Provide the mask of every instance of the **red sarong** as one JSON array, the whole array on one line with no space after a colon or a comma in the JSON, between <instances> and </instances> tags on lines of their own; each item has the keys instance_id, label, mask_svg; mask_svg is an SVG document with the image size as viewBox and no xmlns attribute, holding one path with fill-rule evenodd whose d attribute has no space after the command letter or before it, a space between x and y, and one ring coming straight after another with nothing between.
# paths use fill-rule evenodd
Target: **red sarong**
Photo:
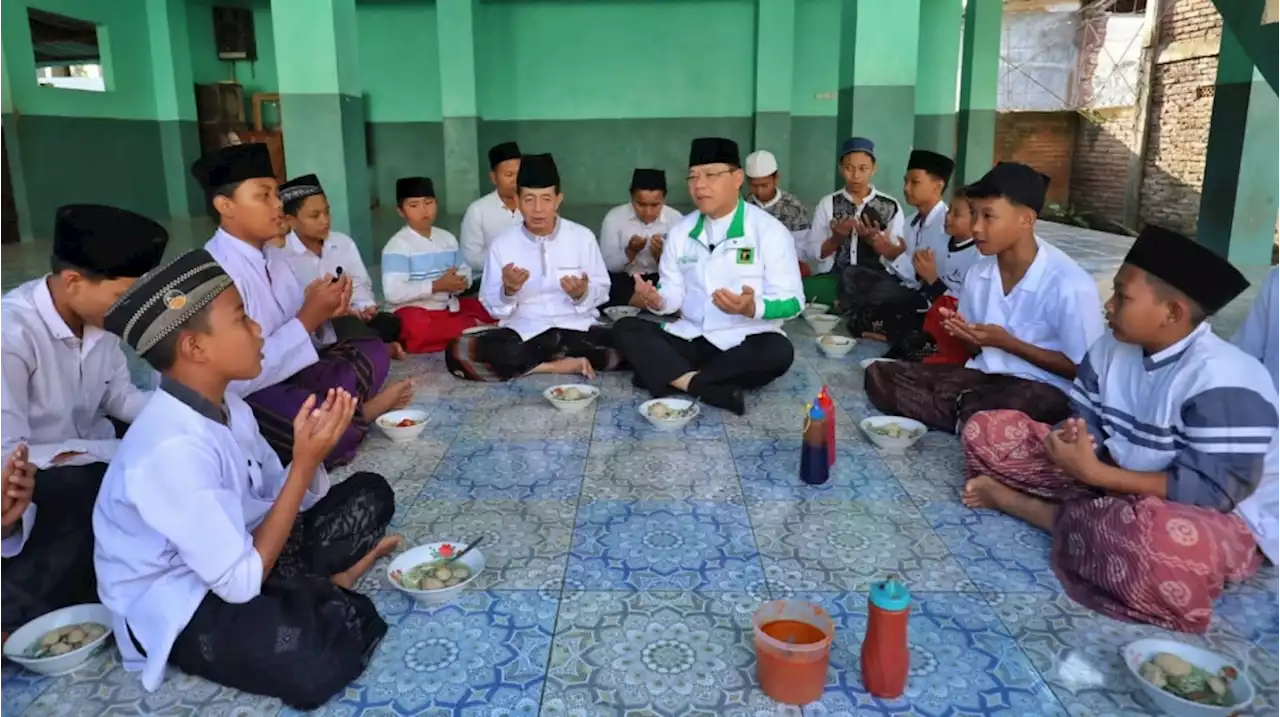
<instances>
[{"instance_id":1,"label":"red sarong","mask_svg":"<svg viewBox=\"0 0 1280 717\"><path fill-rule=\"evenodd\" d=\"M946 364L964 366L971 354L965 343L951 335L942 327L943 316L940 310L944 308L954 312L958 310L958 299L949 295L944 295L935 300L926 313L923 322L923 330L930 335L936 347L936 351L922 360L925 364Z\"/></svg>"},{"instance_id":2,"label":"red sarong","mask_svg":"<svg viewBox=\"0 0 1280 717\"><path fill-rule=\"evenodd\" d=\"M401 319L400 343L408 353L431 353L443 351L451 341L461 335L464 330L483 324L495 323L477 298L459 298L459 311L455 313L447 310L428 310L417 307L405 307L395 311L395 315Z\"/></svg>"},{"instance_id":3,"label":"red sarong","mask_svg":"<svg viewBox=\"0 0 1280 717\"><path fill-rule=\"evenodd\" d=\"M1239 516L1147 496L1105 494L1066 475L1050 461L1041 443L1052 427L1034 421L1019 411L1000 410L977 413L966 425L962 434L966 479L983 473L1011 488L1059 504L1052 531L1052 566L1068 595L1081 604L1117 619L1148 623L1172 630L1201 633L1210 626L1213 602L1222 594L1225 582L1245 581L1257 571L1263 559L1250 530Z\"/></svg>"}]
</instances>

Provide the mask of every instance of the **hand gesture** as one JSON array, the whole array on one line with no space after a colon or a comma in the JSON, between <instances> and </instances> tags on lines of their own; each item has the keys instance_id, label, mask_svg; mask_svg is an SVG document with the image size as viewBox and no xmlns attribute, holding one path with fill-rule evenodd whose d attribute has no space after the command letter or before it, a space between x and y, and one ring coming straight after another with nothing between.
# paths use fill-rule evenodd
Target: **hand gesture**
<instances>
[{"instance_id":1,"label":"hand gesture","mask_svg":"<svg viewBox=\"0 0 1280 717\"><path fill-rule=\"evenodd\" d=\"M585 296L588 286L589 281L588 277L585 273L579 276L566 276L561 278L560 283L562 290L575 301L579 301Z\"/></svg>"},{"instance_id":2,"label":"hand gesture","mask_svg":"<svg viewBox=\"0 0 1280 717\"><path fill-rule=\"evenodd\" d=\"M876 253L885 258L892 260L905 251L905 247L902 243L891 238L886 230L880 230L871 235L868 239L868 242Z\"/></svg>"},{"instance_id":3,"label":"hand gesture","mask_svg":"<svg viewBox=\"0 0 1280 717\"><path fill-rule=\"evenodd\" d=\"M512 263L509 263L502 268L502 278L504 293L508 296L515 296L522 288L531 275L528 271L516 266Z\"/></svg>"},{"instance_id":4,"label":"hand gesture","mask_svg":"<svg viewBox=\"0 0 1280 717\"><path fill-rule=\"evenodd\" d=\"M634 297L638 298L642 301L644 308L657 311L662 309L664 301L661 295L653 284L645 279L641 275L637 274L633 276L634 284Z\"/></svg>"},{"instance_id":5,"label":"hand gesture","mask_svg":"<svg viewBox=\"0 0 1280 717\"><path fill-rule=\"evenodd\" d=\"M920 249L915 252L912 258L913 267L917 275L927 284L932 284L938 280L938 276L935 252L931 249Z\"/></svg>"},{"instance_id":6,"label":"hand gesture","mask_svg":"<svg viewBox=\"0 0 1280 717\"><path fill-rule=\"evenodd\" d=\"M1044 447L1049 458L1057 467L1078 480L1088 483L1093 467L1098 461L1096 453L1097 447L1094 439L1083 419L1070 418L1061 427L1050 432L1044 439Z\"/></svg>"},{"instance_id":7,"label":"hand gesture","mask_svg":"<svg viewBox=\"0 0 1280 717\"><path fill-rule=\"evenodd\" d=\"M656 261L660 261L664 247L665 237L661 234L654 234L649 239L649 246L651 254Z\"/></svg>"},{"instance_id":8,"label":"hand gesture","mask_svg":"<svg viewBox=\"0 0 1280 717\"><path fill-rule=\"evenodd\" d=\"M625 250L629 260L634 261L639 252L645 247L648 241L645 237L637 235L633 235L628 242Z\"/></svg>"},{"instance_id":9,"label":"hand gesture","mask_svg":"<svg viewBox=\"0 0 1280 717\"><path fill-rule=\"evenodd\" d=\"M939 310L943 318L943 328L951 335L977 348L989 347L1003 349L1011 343L1012 337L1004 327L994 324L969 324L959 313L944 309Z\"/></svg>"},{"instance_id":10,"label":"hand gesture","mask_svg":"<svg viewBox=\"0 0 1280 717\"><path fill-rule=\"evenodd\" d=\"M860 214L855 221L854 228L859 237L865 240L869 240L884 229L879 224L863 217Z\"/></svg>"},{"instance_id":11,"label":"hand gesture","mask_svg":"<svg viewBox=\"0 0 1280 717\"><path fill-rule=\"evenodd\" d=\"M346 312L349 308L351 283L349 277L340 277L335 280L329 274L314 281L305 289L303 305L297 316L309 331L315 331L325 322Z\"/></svg>"},{"instance_id":12,"label":"hand gesture","mask_svg":"<svg viewBox=\"0 0 1280 717\"><path fill-rule=\"evenodd\" d=\"M834 237L844 240L849 239L857 228L857 224L858 220L853 216L849 216L842 219L834 219L830 222L829 227Z\"/></svg>"},{"instance_id":13,"label":"hand gesture","mask_svg":"<svg viewBox=\"0 0 1280 717\"><path fill-rule=\"evenodd\" d=\"M456 294L466 290L468 282L462 275L458 273L456 267L449 267L444 274L433 282L432 287L432 293L441 293Z\"/></svg>"},{"instance_id":14,"label":"hand gesture","mask_svg":"<svg viewBox=\"0 0 1280 717\"><path fill-rule=\"evenodd\" d=\"M356 399L344 389L330 389L318 407L315 395L309 396L300 409L293 422L294 443L293 448L293 462L305 465L320 466L332 450L350 423L356 409Z\"/></svg>"},{"instance_id":15,"label":"hand gesture","mask_svg":"<svg viewBox=\"0 0 1280 717\"><path fill-rule=\"evenodd\" d=\"M727 314L735 314L750 318L755 316L755 297L754 290L749 286L743 286L741 295L725 289L717 289L712 295L713 304L721 311Z\"/></svg>"},{"instance_id":16,"label":"hand gesture","mask_svg":"<svg viewBox=\"0 0 1280 717\"><path fill-rule=\"evenodd\" d=\"M373 319L378 312L378 306L372 305L355 311L354 313L363 321L367 322Z\"/></svg>"},{"instance_id":17,"label":"hand gesture","mask_svg":"<svg viewBox=\"0 0 1280 717\"><path fill-rule=\"evenodd\" d=\"M0 525L6 533L16 525L31 502L34 490L36 466L28 460L28 446L22 443L4 461L2 474L0 480Z\"/></svg>"}]
</instances>

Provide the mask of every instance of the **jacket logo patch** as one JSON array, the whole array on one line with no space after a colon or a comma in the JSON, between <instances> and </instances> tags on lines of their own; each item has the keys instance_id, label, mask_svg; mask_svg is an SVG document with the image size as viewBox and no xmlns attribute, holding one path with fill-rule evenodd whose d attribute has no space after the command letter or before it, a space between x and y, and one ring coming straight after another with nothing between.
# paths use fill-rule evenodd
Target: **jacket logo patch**
<instances>
[{"instance_id":1,"label":"jacket logo patch","mask_svg":"<svg viewBox=\"0 0 1280 717\"><path fill-rule=\"evenodd\" d=\"M750 264L754 263L754 250L750 247L746 247L737 249L737 256L736 263L740 265Z\"/></svg>"}]
</instances>

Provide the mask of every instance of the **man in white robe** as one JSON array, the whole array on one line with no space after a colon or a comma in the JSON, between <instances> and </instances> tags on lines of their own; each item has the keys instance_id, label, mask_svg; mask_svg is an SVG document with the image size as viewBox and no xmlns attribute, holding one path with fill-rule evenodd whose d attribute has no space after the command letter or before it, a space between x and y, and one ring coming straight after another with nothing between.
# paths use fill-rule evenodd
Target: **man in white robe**
<instances>
[{"instance_id":1,"label":"man in white robe","mask_svg":"<svg viewBox=\"0 0 1280 717\"><path fill-rule=\"evenodd\" d=\"M166 231L152 220L129 211L98 205L69 205L57 211L50 273L16 287L0 300L2 407L0 451L7 456L17 455L36 472L35 491L29 510L5 526L3 538L3 632L8 632L45 613L68 605L96 601L90 522L93 499L118 445L118 427L132 422L150 399L150 393L135 388L119 339L102 328L105 310L140 276L160 263L169 236Z\"/></svg>"},{"instance_id":2,"label":"man in white robe","mask_svg":"<svg viewBox=\"0 0 1280 717\"><path fill-rule=\"evenodd\" d=\"M206 250L195 250L146 275L107 313L106 324L163 374L159 390L131 427L106 474L94 509L95 559L101 602L114 614L114 630L126 669L142 672L142 687L153 692L163 682L167 664L226 687L276 698L297 709L316 709L360 676L387 627L369 598L351 589L362 574L400 543L385 533L394 511L394 493L381 475L361 472L332 487L322 464L358 410L354 396L339 388L305 401L294 418L291 463L286 468L264 438L247 403L229 388L232 382L252 379L262 369L264 340L229 277Z\"/></svg>"},{"instance_id":3,"label":"man in white robe","mask_svg":"<svg viewBox=\"0 0 1280 717\"><path fill-rule=\"evenodd\" d=\"M558 171L551 154L523 156L518 181L523 223L497 237L488 251L479 298L490 315L499 321L499 327L478 333L461 335L446 348L446 365L453 375L470 380L504 381L532 373L580 373L591 378L597 370L615 370L621 361L609 330L597 325L598 307L608 301L610 279L597 240L591 231L558 215L563 196Z\"/></svg>"}]
</instances>

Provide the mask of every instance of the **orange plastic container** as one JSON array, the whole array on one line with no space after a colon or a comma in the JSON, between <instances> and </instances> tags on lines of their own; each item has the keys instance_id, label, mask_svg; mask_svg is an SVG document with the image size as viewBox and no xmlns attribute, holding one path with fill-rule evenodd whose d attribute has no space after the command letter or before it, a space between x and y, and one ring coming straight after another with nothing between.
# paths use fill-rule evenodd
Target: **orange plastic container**
<instances>
[{"instance_id":1,"label":"orange plastic container","mask_svg":"<svg viewBox=\"0 0 1280 717\"><path fill-rule=\"evenodd\" d=\"M753 618L758 679L764 692L777 702L793 705L803 705L821 699L826 683L830 649L834 635L834 624L825 611L818 606L798 601L783 600L766 603L759 608Z\"/></svg>"},{"instance_id":2,"label":"orange plastic container","mask_svg":"<svg viewBox=\"0 0 1280 717\"><path fill-rule=\"evenodd\" d=\"M876 698L895 699L903 695L909 673L910 655L908 640L908 626L911 604L911 595L905 585L893 578L873 585L869 597L868 627L861 651L863 686Z\"/></svg>"}]
</instances>

